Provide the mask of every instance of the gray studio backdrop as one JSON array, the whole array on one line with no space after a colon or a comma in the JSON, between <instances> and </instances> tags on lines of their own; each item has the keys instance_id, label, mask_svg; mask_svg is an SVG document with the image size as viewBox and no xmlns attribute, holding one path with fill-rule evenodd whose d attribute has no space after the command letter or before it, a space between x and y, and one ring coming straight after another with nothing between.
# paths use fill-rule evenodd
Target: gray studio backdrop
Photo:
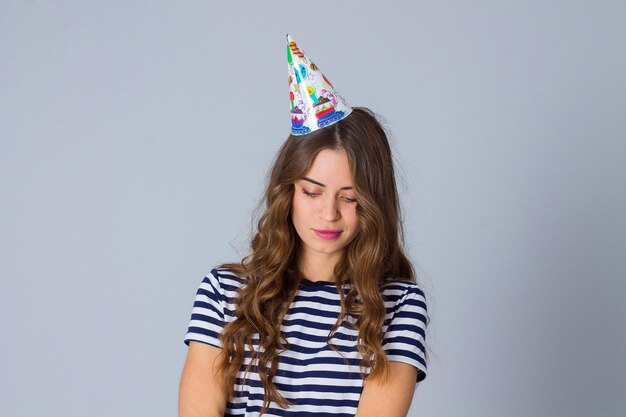
<instances>
[{"instance_id":1,"label":"gray studio backdrop","mask_svg":"<svg viewBox=\"0 0 626 417\"><path fill-rule=\"evenodd\" d=\"M290 129L284 34L290 32L352 105L367 105L385 118L396 155L409 252L428 297L432 322L428 332L429 375L416 389L410 417L476 417L623 416L626 405L626 219L626 7L623 2L319 2L307 4L294 2L2 1L0 8L0 335L0 416L51 416L176 416L178 382L187 349L183 342L197 285L214 264L245 256L253 208L262 191L266 169Z\"/></svg>"}]
</instances>

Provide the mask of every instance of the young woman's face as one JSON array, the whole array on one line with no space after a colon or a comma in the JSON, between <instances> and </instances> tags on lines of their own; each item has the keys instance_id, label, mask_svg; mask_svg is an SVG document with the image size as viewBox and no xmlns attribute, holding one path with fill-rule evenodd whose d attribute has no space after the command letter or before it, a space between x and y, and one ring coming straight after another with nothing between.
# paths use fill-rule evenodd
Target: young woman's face
<instances>
[{"instance_id":1,"label":"young woman's face","mask_svg":"<svg viewBox=\"0 0 626 417\"><path fill-rule=\"evenodd\" d=\"M294 183L295 188L292 204L292 222L303 244L304 255L316 257L327 255L338 258L357 233L356 195L353 189L352 178L346 153L342 151L324 149L318 153L309 171L300 179Z\"/></svg>"}]
</instances>

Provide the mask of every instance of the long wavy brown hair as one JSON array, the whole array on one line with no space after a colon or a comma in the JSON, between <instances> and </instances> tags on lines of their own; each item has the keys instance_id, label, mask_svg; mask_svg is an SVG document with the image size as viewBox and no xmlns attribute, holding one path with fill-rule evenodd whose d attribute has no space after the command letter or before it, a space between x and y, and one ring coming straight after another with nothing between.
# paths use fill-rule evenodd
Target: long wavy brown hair
<instances>
[{"instance_id":1,"label":"long wavy brown hair","mask_svg":"<svg viewBox=\"0 0 626 417\"><path fill-rule=\"evenodd\" d=\"M252 358L246 369L245 375L255 362L265 393L261 414L266 413L272 400L285 409L291 403L282 396L272 382L277 373L279 353L290 346L281 334L281 324L296 293L302 277L297 262L301 241L291 221L291 209L295 182L306 174L320 150L344 150L347 154L357 201L357 217L359 224L357 234L344 251L334 270L341 301L341 313L327 339L330 347L339 352L330 342L332 335L339 327L346 315L354 316L359 335L357 348L362 357L361 374L363 379L388 377L389 364L382 346L382 329L386 314L381 288L384 283L391 280L415 281L415 274L411 263L403 252L404 235L391 151L385 130L372 111L364 107L355 107L350 115L338 122L303 136L290 135L280 148L268 174L267 185L259 207L263 209L251 242L251 252L238 263L225 263L220 266L247 280L239 293L236 309L236 319L225 326L220 336L223 348L219 368L229 400L233 398L236 378L244 362L246 344ZM264 348L262 352L253 347L253 337L258 337L258 345ZM344 295L343 285L349 283L350 291ZM364 374L363 367L371 367L369 375Z\"/></svg>"}]
</instances>

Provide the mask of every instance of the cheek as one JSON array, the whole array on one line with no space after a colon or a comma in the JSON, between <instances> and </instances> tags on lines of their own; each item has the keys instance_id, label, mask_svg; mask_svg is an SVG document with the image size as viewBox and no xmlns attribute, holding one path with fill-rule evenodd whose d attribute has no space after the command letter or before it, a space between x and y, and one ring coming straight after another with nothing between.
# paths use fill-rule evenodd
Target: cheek
<instances>
[{"instance_id":1,"label":"cheek","mask_svg":"<svg viewBox=\"0 0 626 417\"><path fill-rule=\"evenodd\" d=\"M296 197L295 196L292 200L291 213L292 222L296 222L299 217L299 213L300 209L299 203Z\"/></svg>"},{"instance_id":2,"label":"cheek","mask_svg":"<svg viewBox=\"0 0 626 417\"><path fill-rule=\"evenodd\" d=\"M352 207L347 209L343 212L343 216L346 223L350 224L352 229L356 230L358 227L358 215L356 211L356 207L354 206Z\"/></svg>"},{"instance_id":3,"label":"cheek","mask_svg":"<svg viewBox=\"0 0 626 417\"><path fill-rule=\"evenodd\" d=\"M292 220L302 222L307 216L310 209L307 204L307 201L300 197L301 196L295 195L292 201Z\"/></svg>"}]
</instances>

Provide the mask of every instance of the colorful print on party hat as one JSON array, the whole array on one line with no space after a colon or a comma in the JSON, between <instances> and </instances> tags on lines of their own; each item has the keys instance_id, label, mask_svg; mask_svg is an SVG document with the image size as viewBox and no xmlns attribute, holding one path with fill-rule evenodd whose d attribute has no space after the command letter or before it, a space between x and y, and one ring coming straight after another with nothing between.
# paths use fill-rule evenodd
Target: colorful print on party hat
<instances>
[{"instance_id":1,"label":"colorful print on party hat","mask_svg":"<svg viewBox=\"0 0 626 417\"><path fill-rule=\"evenodd\" d=\"M352 110L343 98L335 89L318 67L314 64L298 46L291 36L287 33L287 55L289 79L289 93L291 109L292 135L303 135L332 124L346 117Z\"/></svg>"}]
</instances>

